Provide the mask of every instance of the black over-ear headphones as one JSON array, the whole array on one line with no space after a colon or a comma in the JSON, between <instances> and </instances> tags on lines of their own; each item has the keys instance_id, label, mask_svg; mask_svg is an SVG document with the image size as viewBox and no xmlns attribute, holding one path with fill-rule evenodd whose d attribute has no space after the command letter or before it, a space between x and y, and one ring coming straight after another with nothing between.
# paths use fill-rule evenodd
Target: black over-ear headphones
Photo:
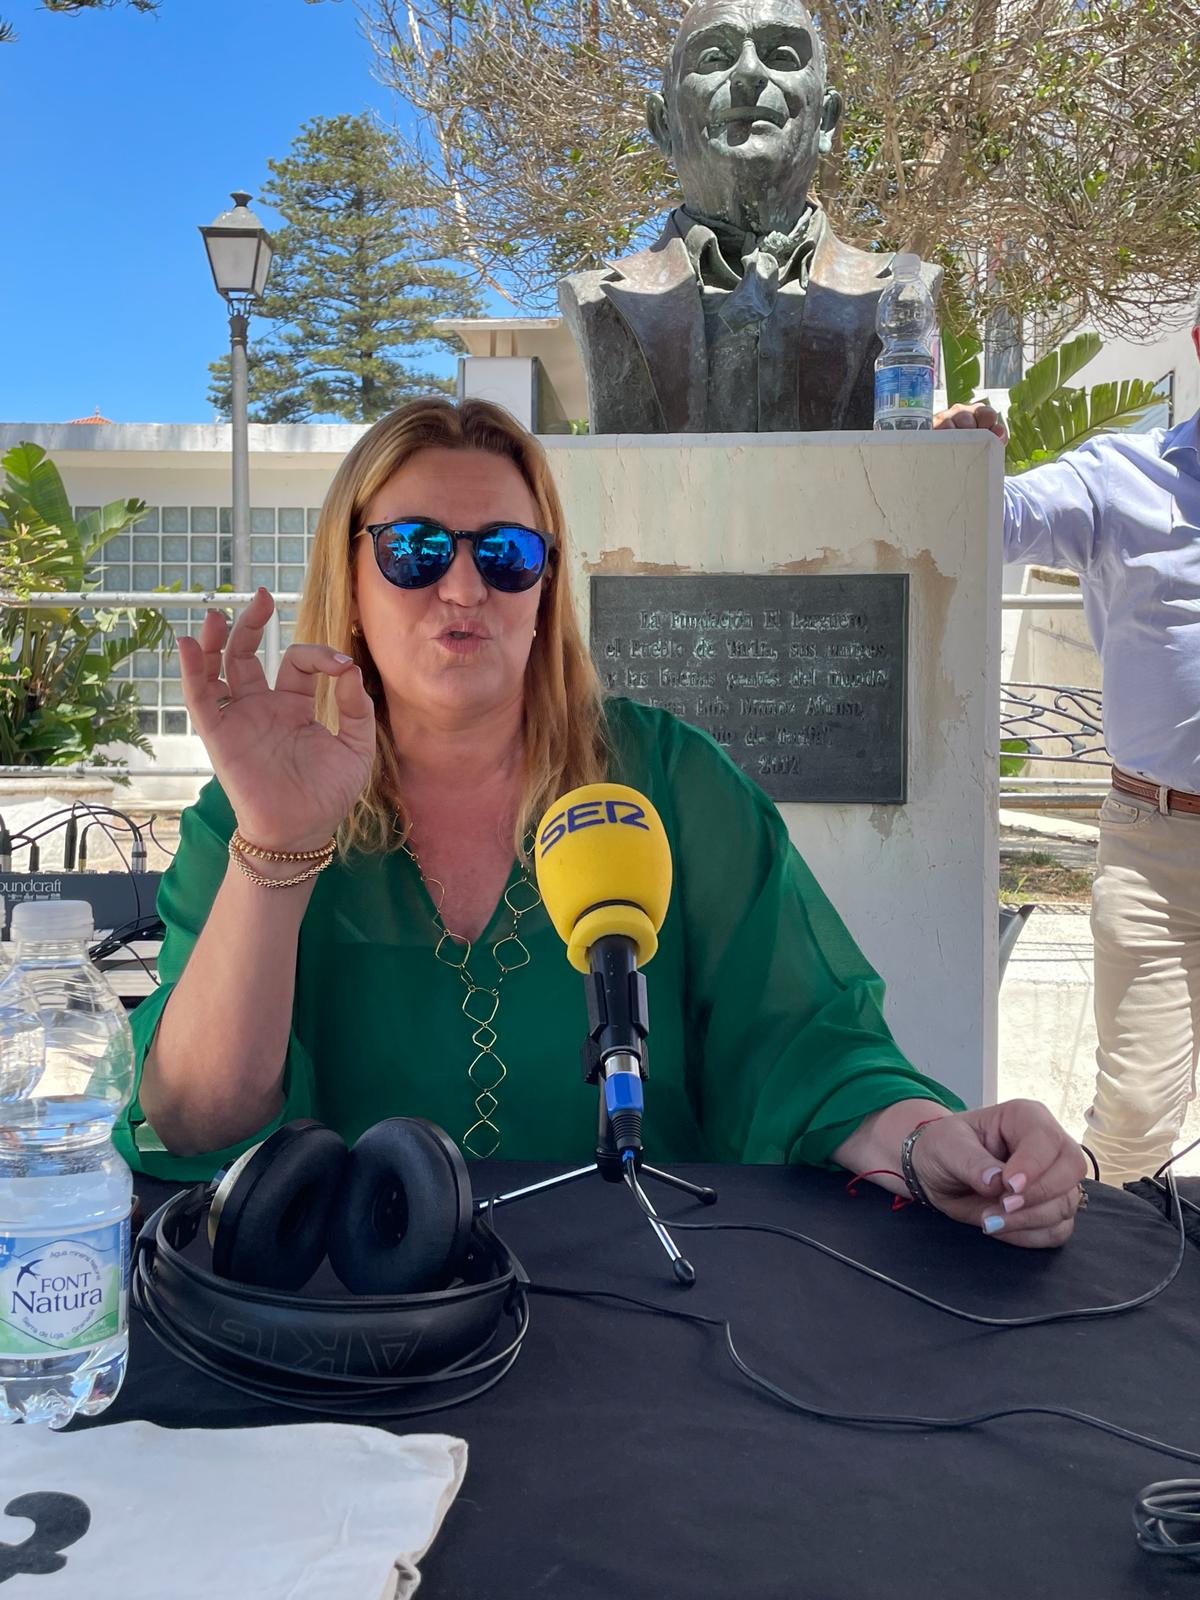
<instances>
[{"instance_id":1,"label":"black over-ear headphones","mask_svg":"<svg viewBox=\"0 0 1200 1600\"><path fill-rule=\"evenodd\" d=\"M209 1375L262 1399L316 1411L361 1416L407 1416L460 1403L497 1383L515 1360L528 1324L526 1274L485 1220L475 1217L467 1165L454 1142L430 1121L397 1117L369 1128L349 1150L336 1132L311 1119L286 1123L211 1182L176 1195L145 1221L135 1247L130 1293L147 1326L169 1350ZM349 1294L303 1290L324 1259ZM211 1264L197 1241L206 1218ZM498 1333L505 1315L513 1319L512 1337L505 1342Z\"/></svg>"}]
</instances>

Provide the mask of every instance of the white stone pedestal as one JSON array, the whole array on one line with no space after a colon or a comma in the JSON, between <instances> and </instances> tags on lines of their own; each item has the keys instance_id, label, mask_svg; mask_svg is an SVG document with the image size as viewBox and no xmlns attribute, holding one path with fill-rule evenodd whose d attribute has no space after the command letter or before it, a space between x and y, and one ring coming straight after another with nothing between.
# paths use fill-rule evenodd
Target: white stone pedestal
<instances>
[{"instance_id":1,"label":"white stone pedestal","mask_svg":"<svg viewBox=\"0 0 1200 1600\"><path fill-rule=\"evenodd\" d=\"M910 1059L976 1104L994 1097L996 1080L998 930L997 863L1002 447L987 433L908 436L867 434L591 437L546 440L576 549L576 581L586 621L591 574L908 572L910 578L908 744L908 802L903 805L792 805L781 807L793 839L888 987L887 1016Z\"/></svg>"}]
</instances>

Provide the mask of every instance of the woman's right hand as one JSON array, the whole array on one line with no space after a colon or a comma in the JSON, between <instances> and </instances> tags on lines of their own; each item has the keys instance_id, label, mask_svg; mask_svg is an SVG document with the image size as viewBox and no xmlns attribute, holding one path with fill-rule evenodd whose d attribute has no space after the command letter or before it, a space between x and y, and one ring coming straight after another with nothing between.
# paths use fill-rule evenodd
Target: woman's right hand
<instances>
[{"instance_id":1,"label":"woman's right hand","mask_svg":"<svg viewBox=\"0 0 1200 1600\"><path fill-rule=\"evenodd\" d=\"M275 602L261 587L229 631L227 619L218 611L208 611L197 638L180 636L178 644L184 700L246 839L265 849L288 851L316 849L331 838L365 787L372 769L376 742L375 707L352 660L327 646L293 643L282 656L274 688L270 687L256 651ZM333 677L339 727L336 735L315 719L317 675Z\"/></svg>"}]
</instances>

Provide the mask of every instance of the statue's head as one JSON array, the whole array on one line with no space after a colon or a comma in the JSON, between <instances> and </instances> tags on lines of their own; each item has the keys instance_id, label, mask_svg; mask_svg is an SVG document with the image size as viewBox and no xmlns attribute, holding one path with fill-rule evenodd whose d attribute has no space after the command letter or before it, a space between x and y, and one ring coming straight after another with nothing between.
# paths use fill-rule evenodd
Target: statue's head
<instances>
[{"instance_id":1,"label":"statue's head","mask_svg":"<svg viewBox=\"0 0 1200 1600\"><path fill-rule=\"evenodd\" d=\"M791 228L803 212L820 152L827 151L841 110L840 96L826 85L823 49L809 12L799 0L696 0L683 18L664 77L663 92L647 98L647 121L652 135L674 167L687 206L734 222L761 219L760 231Z\"/></svg>"}]
</instances>

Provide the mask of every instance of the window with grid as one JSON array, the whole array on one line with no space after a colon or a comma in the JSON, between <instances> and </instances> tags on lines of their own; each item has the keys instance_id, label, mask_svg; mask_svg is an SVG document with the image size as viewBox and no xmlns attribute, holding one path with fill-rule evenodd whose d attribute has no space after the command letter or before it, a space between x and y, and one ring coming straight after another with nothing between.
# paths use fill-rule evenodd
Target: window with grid
<instances>
[{"instance_id":1,"label":"window with grid","mask_svg":"<svg viewBox=\"0 0 1200 1600\"><path fill-rule=\"evenodd\" d=\"M88 569L106 591L150 591L175 584L183 591L211 590L232 582L231 512L229 507L176 505L150 507L128 532L110 539ZM275 592L300 591L319 511L316 507L252 507L251 512L251 586L263 585ZM141 705L138 724L149 737L193 733L184 705L177 653L172 649L138 652L117 669L116 677L134 680ZM182 607L165 607L167 621L180 628L197 627L202 614ZM281 608L281 642L284 649L294 637L294 607ZM77 518L93 507L76 507Z\"/></svg>"}]
</instances>

